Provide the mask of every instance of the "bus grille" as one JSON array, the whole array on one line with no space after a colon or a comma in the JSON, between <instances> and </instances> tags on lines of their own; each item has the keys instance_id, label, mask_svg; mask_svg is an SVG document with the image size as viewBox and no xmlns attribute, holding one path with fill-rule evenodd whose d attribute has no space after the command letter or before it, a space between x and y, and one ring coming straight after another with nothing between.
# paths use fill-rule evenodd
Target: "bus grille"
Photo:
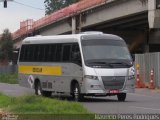
<instances>
[{"instance_id":1,"label":"bus grille","mask_svg":"<svg viewBox=\"0 0 160 120\"><path fill-rule=\"evenodd\" d=\"M125 80L125 77L123 76L102 76L102 79L105 89L110 90L118 90L123 88Z\"/></svg>"}]
</instances>

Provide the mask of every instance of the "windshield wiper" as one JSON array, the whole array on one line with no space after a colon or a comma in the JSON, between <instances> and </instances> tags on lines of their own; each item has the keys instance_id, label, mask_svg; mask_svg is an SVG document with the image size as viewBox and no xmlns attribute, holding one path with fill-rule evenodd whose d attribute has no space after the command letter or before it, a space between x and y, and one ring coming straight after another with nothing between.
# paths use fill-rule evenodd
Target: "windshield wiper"
<instances>
[{"instance_id":1,"label":"windshield wiper","mask_svg":"<svg viewBox=\"0 0 160 120\"><path fill-rule=\"evenodd\" d=\"M115 65L122 65L129 66L133 66L131 64L124 62L113 62L108 64Z\"/></svg>"},{"instance_id":2,"label":"windshield wiper","mask_svg":"<svg viewBox=\"0 0 160 120\"><path fill-rule=\"evenodd\" d=\"M110 64L106 62L102 62L98 61L100 62L96 61L98 62L89 62L88 64L96 66L97 65L101 66L99 65L108 66L112 68L113 66Z\"/></svg>"},{"instance_id":3,"label":"windshield wiper","mask_svg":"<svg viewBox=\"0 0 160 120\"><path fill-rule=\"evenodd\" d=\"M89 64L102 64L106 65L106 62L89 62Z\"/></svg>"}]
</instances>

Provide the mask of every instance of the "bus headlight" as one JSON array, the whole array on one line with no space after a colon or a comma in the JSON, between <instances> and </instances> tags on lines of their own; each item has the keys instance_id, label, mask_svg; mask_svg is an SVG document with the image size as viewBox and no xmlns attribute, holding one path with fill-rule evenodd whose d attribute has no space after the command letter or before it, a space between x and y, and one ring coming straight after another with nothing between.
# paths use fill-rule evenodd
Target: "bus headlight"
<instances>
[{"instance_id":1,"label":"bus headlight","mask_svg":"<svg viewBox=\"0 0 160 120\"><path fill-rule=\"evenodd\" d=\"M134 75L130 75L129 77L128 75L128 80L134 80L135 78L135 76Z\"/></svg>"},{"instance_id":2,"label":"bus headlight","mask_svg":"<svg viewBox=\"0 0 160 120\"><path fill-rule=\"evenodd\" d=\"M85 75L84 78L96 80L98 80L98 77L96 76L89 75Z\"/></svg>"}]
</instances>

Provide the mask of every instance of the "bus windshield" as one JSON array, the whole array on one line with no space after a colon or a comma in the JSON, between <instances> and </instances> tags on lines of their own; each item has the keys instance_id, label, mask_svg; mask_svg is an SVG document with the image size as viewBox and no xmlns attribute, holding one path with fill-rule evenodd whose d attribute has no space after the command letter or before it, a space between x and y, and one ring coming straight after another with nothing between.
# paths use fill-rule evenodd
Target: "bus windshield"
<instances>
[{"instance_id":1,"label":"bus windshield","mask_svg":"<svg viewBox=\"0 0 160 120\"><path fill-rule=\"evenodd\" d=\"M123 67L128 66L129 68L132 64L132 60L130 54L126 45L124 41L122 40L109 40L105 39L105 40L100 39L98 40L81 40L83 53L85 64L89 66L96 65L106 66L111 67Z\"/></svg>"}]
</instances>

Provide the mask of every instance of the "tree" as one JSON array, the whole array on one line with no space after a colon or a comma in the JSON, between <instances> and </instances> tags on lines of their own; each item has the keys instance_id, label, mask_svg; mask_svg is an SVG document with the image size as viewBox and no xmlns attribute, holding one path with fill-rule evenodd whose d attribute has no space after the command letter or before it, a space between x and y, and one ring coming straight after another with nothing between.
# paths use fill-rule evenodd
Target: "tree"
<instances>
[{"instance_id":1,"label":"tree","mask_svg":"<svg viewBox=\"0 0 160 120\"><path fill-rule=\"evenodd\" d=\"M78 0L46 0L44 1L45 5L45 11L46 15L51 14L53 12L65 7L70 5L71 4L80 1Z\"/></svg>"},{"instance_id":2,"label":"tree","mask_svg":"<svg viewBox=\"0 0 160 120\"><path fill-rule=\"evenodd\" d=\"M12 57L13 53L12 55L13 51L13 42L11 34L8 29L5 29L3 32L3 33L0 39L0 61L3 63L8 63L8 61L12 60Z\"/></svg>"}]
</instances>

